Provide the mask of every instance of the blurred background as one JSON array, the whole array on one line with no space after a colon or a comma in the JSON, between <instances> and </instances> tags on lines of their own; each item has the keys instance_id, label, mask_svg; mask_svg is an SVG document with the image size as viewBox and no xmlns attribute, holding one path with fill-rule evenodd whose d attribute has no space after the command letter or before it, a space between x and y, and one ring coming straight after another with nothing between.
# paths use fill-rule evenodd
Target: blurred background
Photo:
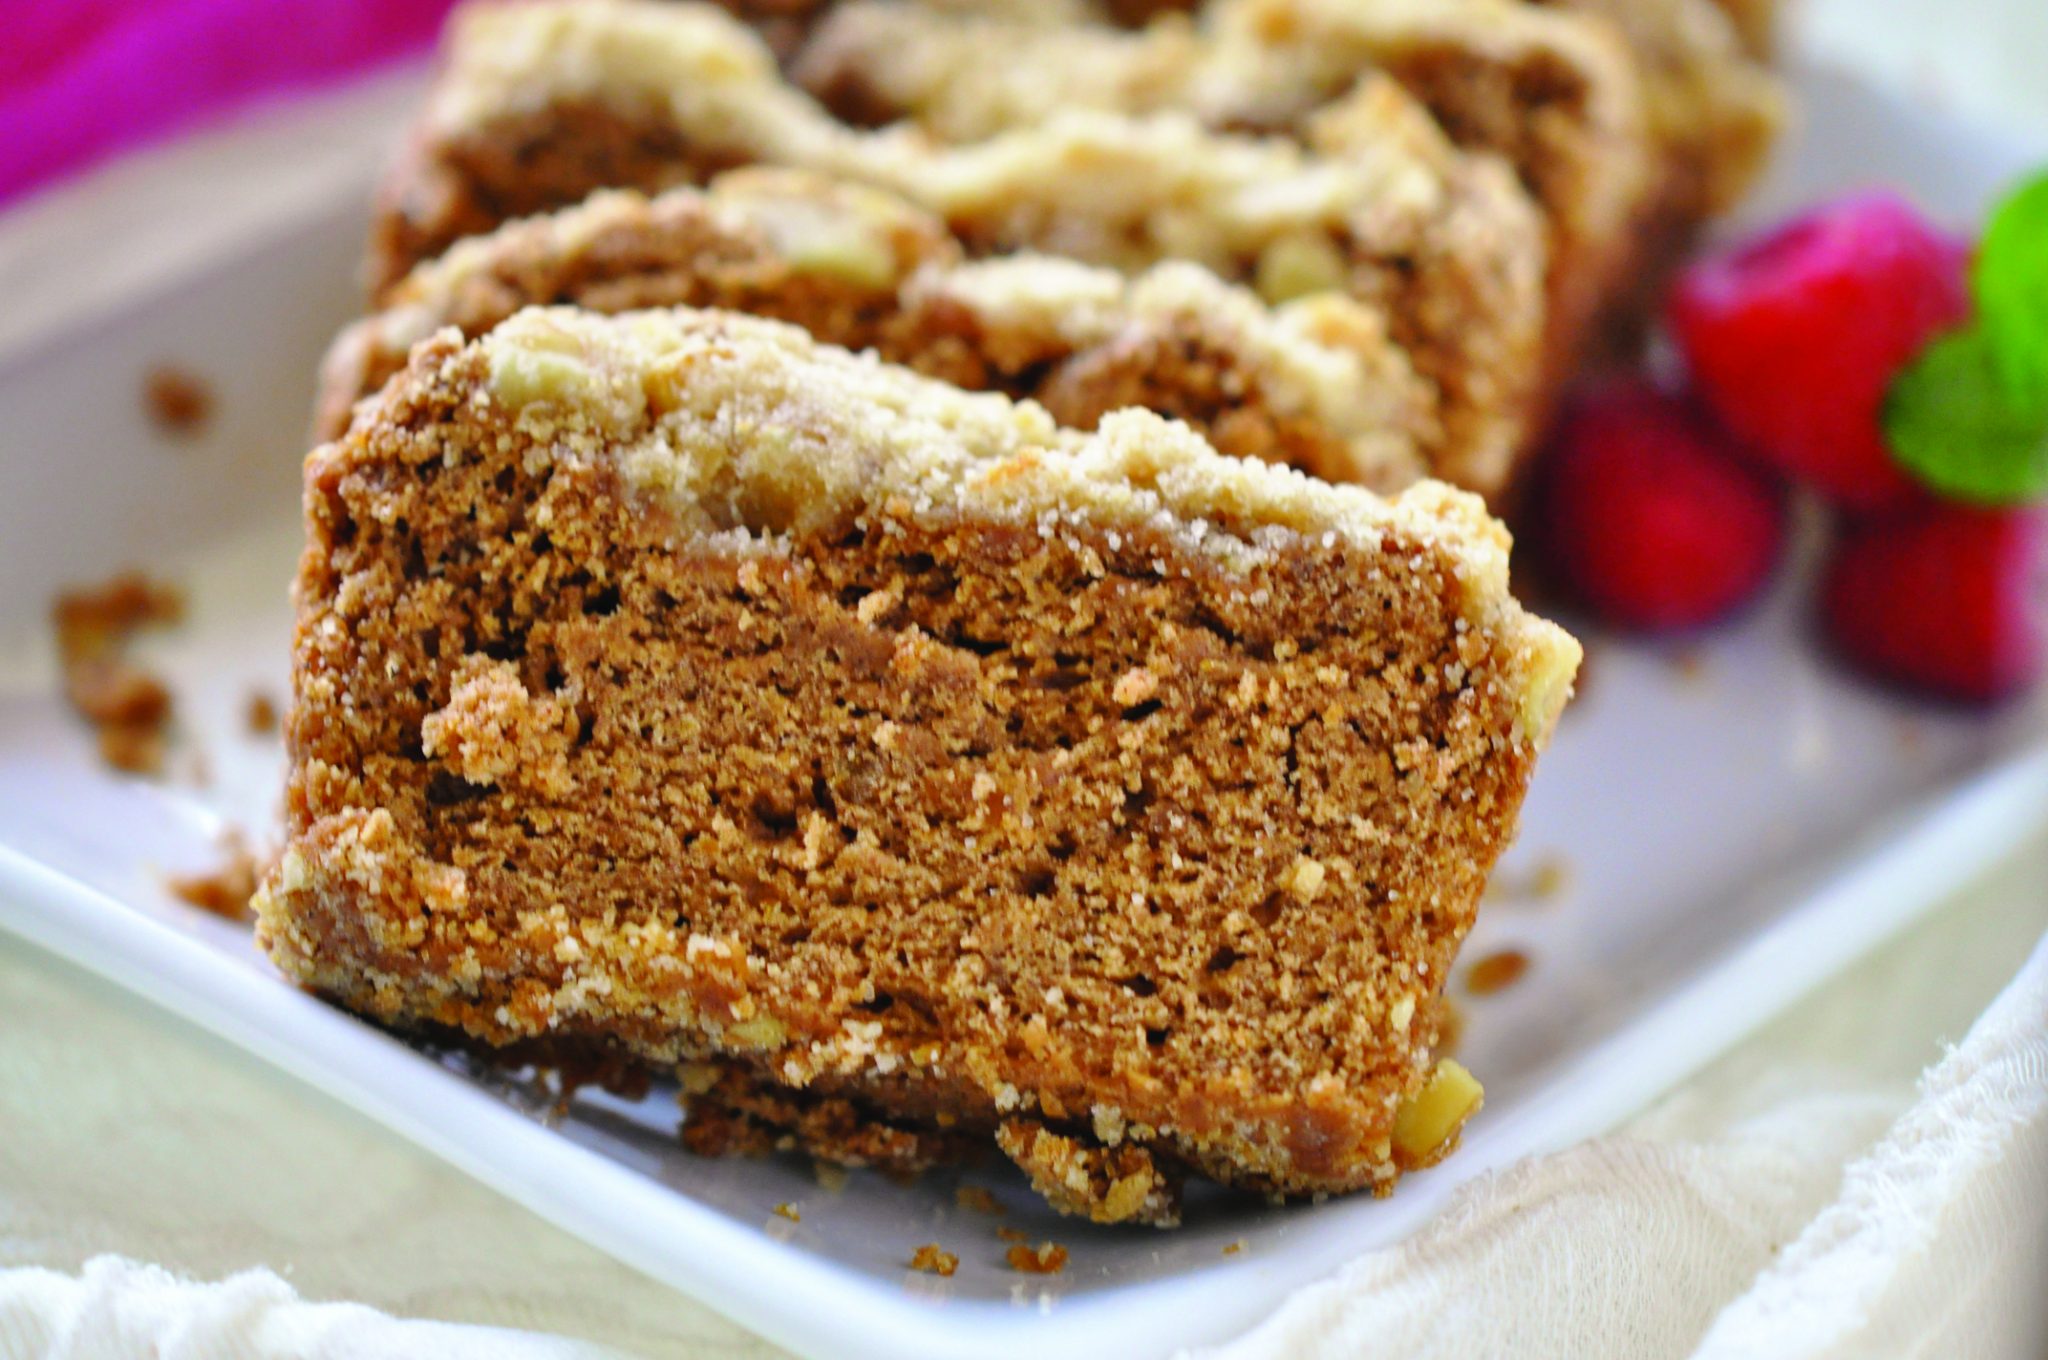
<instances>
[{"instance_id":1,"label":"blurred background","mask_svg":"<svg viewBox=\"0 0 2048 1360\"><path fill-rule=\"evenodd\" d=\"M419 56L435 34L452 0L71 0L58 4L8 0L0 8L8 40L0 46L0 201L9 200L132 147L268 101L272 104ZM2048 5L2038 0L1796 0L1789 8L1793 52L1875 73L1971 116L2048 129L2048 85L2039 75L2048 46Z\"/></svg>"}]
</instances>

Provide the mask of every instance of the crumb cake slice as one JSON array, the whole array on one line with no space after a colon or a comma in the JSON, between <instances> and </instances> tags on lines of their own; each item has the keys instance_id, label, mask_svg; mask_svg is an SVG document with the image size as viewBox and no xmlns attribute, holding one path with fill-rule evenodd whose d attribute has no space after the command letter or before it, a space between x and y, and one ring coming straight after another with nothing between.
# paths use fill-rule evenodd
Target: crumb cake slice
<instances>
[{"instance_id":1,"label":"crumb cake slice","mask_svg":"<svg viewBox=\"0 0 2048 1360\"><path fill-rule=\"evenodd\" d=\"M994 1140L1063 1208L1104 1221L1172 1222L1188 1174L1281 1195L1377 1189L1448 1151L1477 1088L1434 1052L1441 989L1575 673L1579 647L1508 594L1506 534L1472 495L1424 481L1392 499L1217 453L1185 426L1130 409L1083 435L999 394L974 394L812 340L795 327L725 312L532 310L471 341L444 330L306 468L307 546L298 576L287 847L258 894L261 942L288 975L382 1022L454 1029L489 1043L586 1044L680 1071L692 1147L800 1146L828 1159L910 1166Z\"/></svg>"},{"instance_id":2,"label":"crumb cake slice","mask_svg":"<svg viewBox=\"0 0 2048 1360\"><path fill-rule=\"evenodd\" d=\"M384 288L461 237L577 201L602 186L660 190L753 163L803 168L888 189L938 215L973 257L1030 250L1135 272L1167 259L1187 259L1278 302L1313 292L1340 291L1375 309L1439 400L1445 446L1437 468L1464 486L1490 490L1505 484L1542 391L1547 230L1515 176L1492 158L1462 154L1391 80L1369 81L1316 116L1300 138L1215 134L1181 111L1137 117L1081 109L965 147L940 147L915 129L848 128L783 79L759 38L720 10L693 4L554 2L466 7L454 21L444 70L407 155L388 182L373 241L373 273Z\"/></svg>"},{"instance_id":3,"label":"crumb cake slice","mask_svg":"<svg viewBox=\"0 0 2048 1360\"><path fill-rule=\"evenodd\" d=\"M1133 277L1052 257L1019 255L968 263L940 220L888 194L806 172L759 168L729 172L704 190L681 187L650 200L633 191L604 191L581 205L464 240L390 289L385 309L344 331L323 368L317 437L334 438L345 429L351 407L402 368L411 347L446 325L479 336L525 305L573 304L608 313L660 306L718 307L793 322L823 341L880 356L965 387L1036 399L1063 424L1091 430L1108 411L1135 404L1191 423L1224 452L1297 466L1325 478L1396 490L1433 469L1441 441L1434 395L1373 311L1345 295L1328 293L1274 307L1194 265L1168 262Z\"/></svg>"},{"instance_id":4,"label":"crumb cake slice","mask_svg":"<svg viewBox=\"0 0 2048 1360\"><path fill-rule=\"evenodd\" d=\"M1201 10L1198 24L1160 23L1135 30L860 0L831 7L793 64L793 75L843 118L878 125L909 117L947 142L972 142L1081 106L1140 114L1183 108L1216 128L1294 133L1371 71L1383 71L1426 106L1458 145L1500 155L1513 165L1550 220L1553 346L1563 367L1581 326L1605 296L1628 255L1632 229L1648 199L1650 160L1642 96L1629 52L1607 25L1506 0L1219 0Z\"/></svg>"}]
</instances>

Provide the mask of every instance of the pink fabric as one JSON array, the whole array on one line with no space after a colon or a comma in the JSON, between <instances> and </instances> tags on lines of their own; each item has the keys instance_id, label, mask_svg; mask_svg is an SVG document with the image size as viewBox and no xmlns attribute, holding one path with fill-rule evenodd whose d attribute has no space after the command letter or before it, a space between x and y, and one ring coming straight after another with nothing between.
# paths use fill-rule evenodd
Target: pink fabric
<instances>
[{"instance_id":1,"label":"pink fabric","mask_svg":"<svg viewBox=\"0 0 2048 1360\"><path fill-rule=\"evenodd\" d=\"M0 200L135 143L178 129L207 113L264 93L316 84L422 46L432 38L452 0L0 0Z\"/></svg>"}]
</instances>

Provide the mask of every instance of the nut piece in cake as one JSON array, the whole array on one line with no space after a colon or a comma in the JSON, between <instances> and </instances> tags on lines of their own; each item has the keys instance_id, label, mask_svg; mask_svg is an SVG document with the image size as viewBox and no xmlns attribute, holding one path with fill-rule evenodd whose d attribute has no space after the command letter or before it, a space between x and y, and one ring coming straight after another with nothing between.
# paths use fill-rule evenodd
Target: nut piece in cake
<instances>
[{"instance_id":1,"label":"nut piece in cake","mask_svg":"<svg viewBox=\"0 0 2048 1360\"><path fill-rule=\"evenodd\" d=\"M1057 426L1039 406L957 389L758 318L682 310L602 315L535 308L471 342L441 331L306 469L307 544L297 588L287 847L258 894L261 941L289 976L387 1024L454 1027L488 1043L586 1042L691 1072L712 1151L722 1131L839 1160L937 1157L970 1142L1000 1141L1060 1206L1104 1219L1168 1222L1189 1174L1285 1196L1389 1187L1413 1157L1395 1145L1399 1111L1428 1088L1441 989L1569 686L1578 646L1509 596L1506 535L1473 496L1425 480L1391 499L1218 453L1185 426L1126 409L1087 434Z\"/></svg>"},{"instance_id":2,"label":"nut piece in cake","mask_svg":"<svg viewBox=\"0 0 2048 1360\"><path fill-rule=\"evenodd\" d=\"M524 305L572 303L605 312L669 305L715 306L799 323L820 340L881 355L962 386L1036 398L1062 423L1090 430L1111 410L1135 404L1190 422L1225 452L1294 465L1323 477L1393 491L1432 470L1442 446L1435 389L1417 374L1375 310L1338 293L1272 307L1196 265L1167 262L1136 276L1032 254L967 263L939 220L891 195L801 171L750 168L719 177L708 189L677 188L650 200L632 191L606 191L584 204L460 242L441 258L421 265L391 290L386 309L345 331L324 367L318 426L323 438L341 434L353 405L401 368L411 347L446 324L480 336Z\"/></svg>"},{"instance_id":3,"label":"nut piece in cake","mask_svg":"<svg viewBox=\"0 0 2048 1360\"><path fill-rule=\"evenodd\" d=\"M1443 448L1431 466L1460 484L1490 493L1505 484L1543 392L1548 229L1511 171L1491 156L1466 155L1446 138L1426 111L1388 78L1367 79L1285 137L1214 133L1182 110L1132 116L1078 108L969 146L943 147L910 126L876 131L847 127L782 78L757 36L718 11L697 5L543 2L469 7L454 22L446 63L408 153L387 181L374 233L372 271L381 291L461 237L575 202L604 186L657 191L753 163L801 168L887 189L937 215L971 257L1032 250L1135 273L1172 258L1203 265L1228 282L1339 292L1371 309L1437 398Z\"/></svg>"}]
</instances>

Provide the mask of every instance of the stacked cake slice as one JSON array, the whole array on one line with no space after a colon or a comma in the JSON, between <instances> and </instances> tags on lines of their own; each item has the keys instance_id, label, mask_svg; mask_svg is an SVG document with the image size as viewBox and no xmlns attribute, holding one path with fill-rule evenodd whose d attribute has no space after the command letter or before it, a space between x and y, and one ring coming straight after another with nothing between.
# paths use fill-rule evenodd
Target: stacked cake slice
<instances>
[{"instance_id":1,"label":"stacked cake slice","mask_svg":"<svg viewBox=\"0 0 2048 1360\"><path fill-rule=\"evenodd\" d=\"M806 171L729 171L704 191L677 188L650 200L630 191L605 191L581 205L460 242L440 259L421 265L386 294L386 309L349 330L327 360L319 424L325 438L344 430L350 406L401 368L411 347L445 325L482 335L524 305L570 303L603 312L680 305L733 309L797 323L821 340L880 356L969 388L1032 397L1066 425L1091 430L1109 411L1137 405L1187 421L1227 452L1298 466L1324 477L1395 490L1433 471L1447 457L1433 391L1385 332L1379 313L1332 292L1273 307L1191 263L1167 262L1132 276L1051 256L1020 255L970 262L939 220L885 194Z\"/></svg>"},{"instance_id":2,"label":"stacked cake slice","mask_svg":"<svg viewBox=\"0 0 2048 1360\"><path fill-rule=\"evenodd\" d=\"M1276 300L1331 291L1373 309L1434 392L1443 445L1435 470L1487 494L1504 489L1540 393L1547 247L1541 221L1505 166L1460 154L1423 110L1388 80L1369 80L1319 113L1297 137L1215 134L1183 110L1134 116L1081 109L967 145L938 144L910 127L868 131L847 126L783 80L759 39L718 11L681 4L554 2L472 8L458 19L447 68L406 163L391 181L379 226L375 275L387 285L461 236L491 229L509 216L552 210L606 186L652 190L701 182L736 165L790 166L886 189L938 216L970 257L1031 250L1136 272L1168 259L1188 260Z\"/></svg>"}]
</instances>

